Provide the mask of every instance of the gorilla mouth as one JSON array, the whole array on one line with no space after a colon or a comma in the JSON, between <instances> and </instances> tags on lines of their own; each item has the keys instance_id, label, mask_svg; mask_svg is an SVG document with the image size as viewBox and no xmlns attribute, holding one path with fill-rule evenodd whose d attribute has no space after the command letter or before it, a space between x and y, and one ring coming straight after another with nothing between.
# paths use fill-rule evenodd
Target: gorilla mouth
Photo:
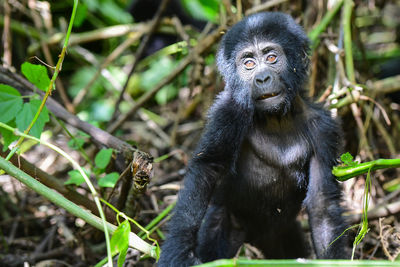
<instances>
[{"instance_id":1,"label":"gorilla mouth","mask_svg":"<svg viewBox=\"0 0 400 267\"><path fill-rule=\"evenodd\" d=\"M256 100L263 100L274 97L278 95L278 93L268 93L264 94L258 97Z\"/></svg>"}]
</instances>

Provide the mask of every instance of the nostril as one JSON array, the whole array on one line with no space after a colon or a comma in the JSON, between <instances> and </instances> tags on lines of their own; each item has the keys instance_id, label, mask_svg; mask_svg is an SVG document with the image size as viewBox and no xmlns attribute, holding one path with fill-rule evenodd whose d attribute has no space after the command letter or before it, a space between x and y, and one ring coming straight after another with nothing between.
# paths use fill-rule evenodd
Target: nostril
<instances>
[{"instance_id":1,"label":"nostril","mask_svg":"<svg viewBox=\"0 0 400 267\"><path fill-rule=\"evenodd\" d=\"M260 85L265 83L269 81L271 77L269 75L265 77L263 77L259 78L261 77L256 78L256 83Z\"/></svg>"}]
</instances>

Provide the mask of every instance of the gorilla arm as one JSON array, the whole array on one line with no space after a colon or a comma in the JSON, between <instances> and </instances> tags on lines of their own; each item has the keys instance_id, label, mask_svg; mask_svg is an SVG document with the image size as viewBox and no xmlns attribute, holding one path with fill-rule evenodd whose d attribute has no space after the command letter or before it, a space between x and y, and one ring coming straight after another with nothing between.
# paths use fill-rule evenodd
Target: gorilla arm
<instances>
[{"instance_id":1,"label":"gorilla arm","mask_svg":"<svg viewBox=\"0 0 400 267\"><path fill-rule=\"evenodd\" d=\"M159 262L159 266L165 266L171 263L181 266L191 265L201 263L194 253L197 242L197 233L198 231L217 182L228 172L233 169L239 149L246 131L249 126L249 121L252 115L250 110L244 108L233 100L229 94L229 90L224 90L218 97L214 104L211 108L209 114L208 124L195 152L193 159L190 161L184 181L184 185L179 194L175 212L169 224L169 232L168 237L162 248L162 254Z\"/></svg>"},{"instance_id":2,"label":"gorilla arm","mask_svg":"<svg viewBox=\"0 0 400 267\"><path fill-rule=\"evenodd\" d=\"M327 258L331 259L348 258L346 250L346 238L342 237L333 242L337 238L345 231L345 223L342 216L343 210L340 205L341 199L341 191L338 183L335 179L331 172L332 168L336 163L336 159L340 148L340 133L335 121L325 112L321 118L317 121L313 121L310 129L314 131L314 156L311 158L309 183L307 196L304 202L306 206L312 231L312 238L317 258Z\"/></svg>"}]
</instances>

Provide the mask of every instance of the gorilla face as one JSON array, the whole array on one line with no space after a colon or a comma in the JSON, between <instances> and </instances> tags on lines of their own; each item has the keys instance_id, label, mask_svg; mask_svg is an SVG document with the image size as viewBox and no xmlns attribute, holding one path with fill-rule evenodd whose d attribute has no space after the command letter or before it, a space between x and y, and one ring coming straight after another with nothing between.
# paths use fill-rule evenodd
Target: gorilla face
<instances>
[{"instance_id":1,"label":"gorilla face","mask_svg":"<svg viewBox=\"0 0 400 267\"><path fill-rule=\"evenodd\" d=\"M287 59L282 47L278 44L272 42L264 41L259 42L255 41L250 43L238 52L235 62L237 74L241 80L245 83L250 92L252 102L257 112L266 113L285 113L288 108L289 103L291 103L293 93L281 77L285 76L285 71L288 67Z\"/></svg>"}]
</instances>

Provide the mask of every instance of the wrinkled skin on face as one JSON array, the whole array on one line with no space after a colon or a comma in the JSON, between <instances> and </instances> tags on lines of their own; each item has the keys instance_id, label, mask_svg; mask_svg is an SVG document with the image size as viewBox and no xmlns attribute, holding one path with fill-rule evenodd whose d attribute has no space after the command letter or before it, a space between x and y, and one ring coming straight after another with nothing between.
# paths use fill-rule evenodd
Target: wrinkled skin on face
<instances>
[{"instance_id":1,"label":"wrinkled skin on face","mask_svg":"<svg viewBox=\"0 0 400 267\"><path fill-rule=\"evenodd\" d=\"M290 88L285 88L285 84L280 77L287 67L287 61L285 53L279 44L267 42L255 42L246 47L238 53L235 63L238 76L246 83L247 87L251 89L250 93L252 101L257 111L262 112L271 113L282 110L288 100Z\"/></svg>"}]
</instances>

